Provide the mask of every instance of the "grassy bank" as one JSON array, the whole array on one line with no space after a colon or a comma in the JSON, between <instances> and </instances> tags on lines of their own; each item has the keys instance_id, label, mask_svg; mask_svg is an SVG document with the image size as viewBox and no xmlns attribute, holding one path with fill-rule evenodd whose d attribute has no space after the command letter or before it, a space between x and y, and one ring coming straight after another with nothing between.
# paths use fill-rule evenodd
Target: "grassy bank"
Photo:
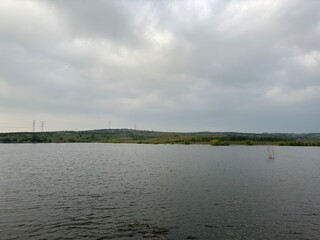
<instances>
[{"instance_id":1,"label":"grassy bank","mask_svg":"<svg viewBox=\"0 0 320 240\"><path fill-rule=\"evenodd\" d=\"M145 131L126 129L104 129L100 130L78 131L39 132L33 133L28 132L6 133L0 133L0 143L56 143L79 142L123 143L154 144L208 144L218 146L235 145L269 145L292 146L320 146L320 134L315 133L303 134L264 133L260 134L247 133L205 132L187 133L167 132Z\"/></svg>"}]
</instances>

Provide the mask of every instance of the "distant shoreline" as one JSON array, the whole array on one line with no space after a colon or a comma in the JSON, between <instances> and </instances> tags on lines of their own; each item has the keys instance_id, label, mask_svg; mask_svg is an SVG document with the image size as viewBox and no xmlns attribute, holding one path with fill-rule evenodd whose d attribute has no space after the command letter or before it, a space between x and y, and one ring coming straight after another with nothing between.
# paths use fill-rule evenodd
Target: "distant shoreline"
<instances>
[{"instance_id":1,"label":"distant shoreline","mask_svg":"<svg viewBox=\"0 0 320 240\"><path fill-rule=\"evenodd\" d=\"M167 132L146 131L127 129L102 129L100 130L78 131L37 132L27 132L5 133L0 133L0 143L125 143L148 144L179 144L190 145L201 144L217 146L240 145L263 145L286 146L320 146L320 133L304 133L300 134L286 133L248 133L226 132L197 132L189 133Z\"/></svg>"}]
</instances>

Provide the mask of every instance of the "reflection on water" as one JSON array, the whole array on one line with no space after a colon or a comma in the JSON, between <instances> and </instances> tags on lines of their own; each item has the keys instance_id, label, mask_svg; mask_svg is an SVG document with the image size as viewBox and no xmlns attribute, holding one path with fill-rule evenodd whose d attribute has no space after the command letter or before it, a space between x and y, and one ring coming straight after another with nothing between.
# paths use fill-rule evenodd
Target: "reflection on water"
<instances>
[{"instance_id":1,"label":"reflection on water","mask_svg":"<svg viewBox=\"0 0 320 240\"><path fill-rule=\"evenodd\" d=\"M320 148L288 147L274 147L276 160L267 160L266 147L250 146L237 146L217 147L209 146L157 145L101 144L25 144L21 145L0 145L0 239L145 239L143 228L151 232L156 228L164 231L155 239L185 239L195 237L199 239L317 239L320 235ZM130 225L133 220L139 222L139 225Z\"/></svg>"}]
</instances>

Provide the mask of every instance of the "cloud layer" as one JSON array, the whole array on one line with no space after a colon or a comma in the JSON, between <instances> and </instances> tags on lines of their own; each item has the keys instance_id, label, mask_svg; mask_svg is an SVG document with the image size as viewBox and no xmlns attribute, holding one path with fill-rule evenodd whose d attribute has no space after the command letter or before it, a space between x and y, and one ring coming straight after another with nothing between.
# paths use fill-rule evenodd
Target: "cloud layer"
<instances>
[{"instance_id":1,"label":"cloud layer","mask_svg":"<svg viewBox=\"0 0 320 240\"><path fill-rule=\"evenodd\" d=\"M320 106L320 17L318 13L320 2L316 0L303 1L297 0L265 0L159 1L99 0L93 1L79 0L75 1L2 0L0 4L0 131L15 131L32 130L32 119L45 120L45 130L106 128L110 119L114 128L133 128L135 123L139 129L178 131L199 131L204 130L221 131L274 132L319 132Z\"/></svg>"}]
</instances>

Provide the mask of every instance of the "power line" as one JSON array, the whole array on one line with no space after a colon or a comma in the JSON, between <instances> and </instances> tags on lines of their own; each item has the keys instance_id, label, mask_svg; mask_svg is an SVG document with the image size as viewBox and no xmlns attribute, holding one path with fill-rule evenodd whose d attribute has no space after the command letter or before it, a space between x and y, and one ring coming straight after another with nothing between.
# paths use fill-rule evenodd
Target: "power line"
<instances>
[{"instance_id":1,"label":"power line","mask_svg":"<svg viewBox=\"0 0 320 240\"><path fill-rule=\"evenodd\" d=\"M18 123L0 123L0 126L7 127L16 127L17 126L30 127L29 123L24 124Z\"/></svg>"},{"instance_id":2,"label":"power line","mask_svg":"<svg viewBox=\"0 0 320 240\"><path fill-rule=\"evenodd\" d=\"M44 130L44 125L45 121L41 121L41 132L45 131Z\"/></svg>"},{"instance_id":3,"label":"power line","mask_svg":"<svg viewBox=\"0 0 320 240\"><path fill-rule=\"evenodd\" d=\"M35 132L36 130L36 120L33 120L33 123L32 132Z\"/></svg>"}]
</instances>

